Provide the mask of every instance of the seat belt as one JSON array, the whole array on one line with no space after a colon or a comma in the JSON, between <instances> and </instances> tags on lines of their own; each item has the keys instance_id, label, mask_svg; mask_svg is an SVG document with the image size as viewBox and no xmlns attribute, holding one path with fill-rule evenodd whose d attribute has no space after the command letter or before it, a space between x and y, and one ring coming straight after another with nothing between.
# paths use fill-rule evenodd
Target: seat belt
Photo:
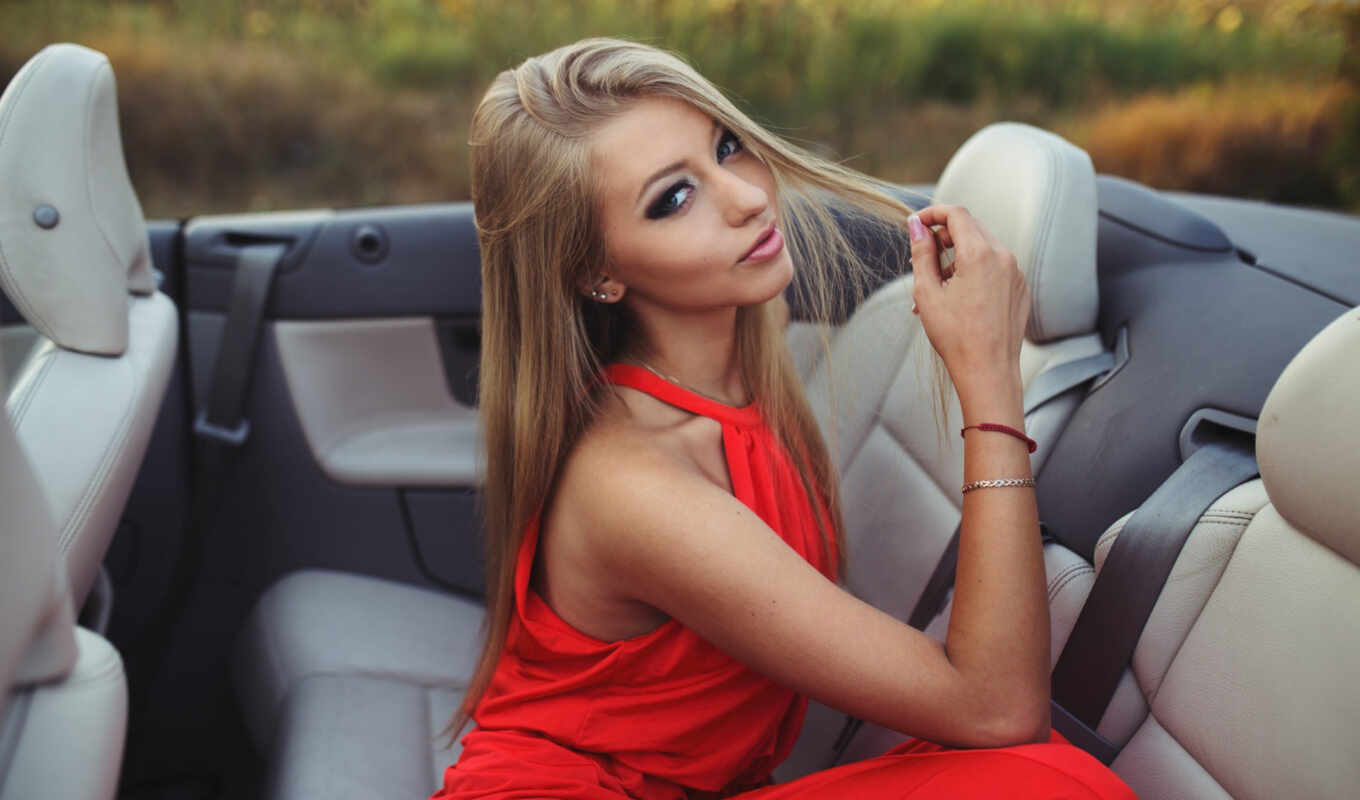
<instances>
[{"instance_id":1,"label":"seat belt","mask_svg":"<svg viewBox=\"0 0 1360 800\"><path fill-rule=\"evenodd\" d=\"M1107 372L1115 366L1115 355L1109 352L1102 353L1062 363L1043 371L1025 391L1023 401L1024 412L1026 416L1049 401ZM941 610L955 579L961 526L960 521L938 560L908 619L909 626L923 631ZM839 762L850 743L862 725L862 720L850 715L833 745L833 765ZM1041 522L1041 534L1046 542L1048 537Z\"/></svg>"},{"instance_id":2,"label":"seat belt","mask_svg":"<svg viewBox=\"0 0 1360 800\"><path fill-rule=\"evenodd\" d=\"M1102 352L1098 354L1069 361L1050 368L1039 374L1025 391L1023 397L1023 412L1027 416L1049 401L1107 372L1115 366L1115 355L1110 352Z\"/></svg>"},{"instance_id":3,"label":"seat belt","mask_svg":"<svg viewBox=\"0 0 1360 800\"><path fill-rule=\"evenodd\" d=\"M1260 474L1251 444L1229 439L1205 444L1193 452L1129 519L1110 551L1075 624L1052 675L1052 696L1055 708L1054 727L1067 736L1064 725L1070 725L1072 743L1088 734L1102 741L1111 760L1116 751L1095 733L1171 571L1191 531L1212 503L1231 489ZM1102 754L1083 747L1100 759Z\"/></svg>"},{"instance_id":4,"label":"seat belt","mask_svg":"<svg viewBox=\"0 0 1360 800\"><path fill-rule=\"evenodd\" d=\"M194 422L194 433L206 442L237 447L244 443L249 433L249 423L244 414L245 399L254 359L255 348L268 296L277 267L287 249L285 244L261 244L244 247L237 256L225 325L207 397Z\"/></svg>"},{"instance_id":5,"label":"seat belt","mask_svg":"<svg viewBox=\"0 0 1360 800\"><path fill-rule=\"evenodd\" d=\"M185 607L201 565L203 545L224 492L224 476L236 452L248 440L250 425L244 413L258 337L275 273L289 246L278 242L248 245L238 251L224 328L207 396L193 423L193 477L184 544L175 562L162 613L144 636L139 650L163 662L178 614ZM146 688L152 681L145 681L133 704L135 710L146 700Z\"/></svg>"}]
</instances>

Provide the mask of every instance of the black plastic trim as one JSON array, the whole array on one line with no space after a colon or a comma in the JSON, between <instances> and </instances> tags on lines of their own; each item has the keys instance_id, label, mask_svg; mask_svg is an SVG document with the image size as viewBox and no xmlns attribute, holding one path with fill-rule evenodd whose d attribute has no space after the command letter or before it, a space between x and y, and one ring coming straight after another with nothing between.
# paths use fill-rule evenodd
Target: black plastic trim
<instances>
[{"instance_id":1,"label":"black plastic trim","mask_svg":"<svg viewBox=\"0 0 1360 800\"><path fill-rule=\"evenodd\" d=\"M1232 249L1232 243L1220 228L1206 217L1138 183L1114 176L1102 175L1097 177L1098 205L1102 217L1159 240L1179 247L1210 252L1224 252Z\"/></svg>"}]
</instances>

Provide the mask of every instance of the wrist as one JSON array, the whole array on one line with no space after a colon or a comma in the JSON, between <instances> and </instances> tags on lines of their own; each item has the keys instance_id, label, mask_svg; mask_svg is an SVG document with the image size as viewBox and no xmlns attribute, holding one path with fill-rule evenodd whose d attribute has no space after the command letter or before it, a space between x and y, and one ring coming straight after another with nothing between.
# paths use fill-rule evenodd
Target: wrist
<instances>
[{"instance_id":1,"label":"wrist","mask_svg":"<svg viewBox=\"0 0 1360 800\"><path fill-rule=\"evenodd\" d=\"M1023 424L1023 384L1017 364L1011 369L971 373L953 378L963 416L964 424L969 425L981 422L991 422L1016 426Z\"/></svg>"}]
</instances>

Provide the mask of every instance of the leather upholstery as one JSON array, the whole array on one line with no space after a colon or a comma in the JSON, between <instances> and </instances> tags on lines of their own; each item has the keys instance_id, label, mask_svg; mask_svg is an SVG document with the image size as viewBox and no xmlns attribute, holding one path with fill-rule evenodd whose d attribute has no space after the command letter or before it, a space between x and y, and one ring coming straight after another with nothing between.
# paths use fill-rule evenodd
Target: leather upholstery
<instances>
[{"instance_id":1,"label":"leather upholstery","mask_svg":"<svg viewBox=\"0 0 1360 800\"><path fill-rule=\"evenodd\" d=\"M302 682L319 675L346 675L386 680L411 686L461 692L474 670L484 609L480 604L448 594L376 578L325 570L305 570L285 576L260 597L238 641L234 666L235 683L250 731L263 752L273 747L276 727L286 701Z\"/></svg>"},{"instance_id":2,"label":"leather upholstery","mask_svg":"<svg viewBox=\"0 0 1360 800\"><path fill-rule=\"evenodd\" d=\"M1112 766L1141 797L1324 798L1350 796L1360 781L1360 759L1355 758L1354 733L1360 725L1360 694L1355 693L1354 676L1360 673L1360 618L1352 612L1360 596L1360 573L1352 549L1360 523L1360 507L1338 488L1331 475L1353 457L1353 430L1331 424L1340 397L1360 379L1360 363L1354 359L1358 313L1353 309L1323 330L1295 358L1278 379L1263 412L1257 445L1263 478L1239 486L1214 503L1193 529L1134 652L1131 674L1141 705L1116 697L1100 728L1124 747ZM1096 556L1102 561L1115 534L1103 536ZM1330 503L1318 511L1305 506L1309 503ZM1335 451L1326 436L1341 442Z\"/></svg>"},{"instance_id":3,"label":"leather upholstery","mask_svg":"<svg viewBox=\"0 0 1360 800\"><path fill-rule=\"evenodd\" d=\"M104 355L120 355L128 344L126 298L129 290L144 296L154 291L145 223L123 160L114 77L106 58L100 53L70 43L45 47L16 74L0 101L0 184L6 187L0 202L0 285L26 319L48 338L63 348ZM54 227L44 228L35 222L35 210L45 205L55 208L60 218Z\"/></svg>"},{"instance_id":4,"label":"leather upholstery","mask_svg":"<svg viewBox=\"0 0 1360 800\"><path fill-rule=\"evenodd\" d=\"M40 797L62 798L72 800L108 800L116 794L127 723L127 685L120 657L111 644L93 632L76 627L77 658L69 674L60 681L33 686L18 693L14 702L26 705L26 715L19 728L8 773L0 774L0 800L27 800Z\"/></svg>"},{"instance_id":5,"label":"leather upholstery","mask_svg":"<svg viewBox=\"0 0 1360 800\"><path fill-rule=\"evenodd\" d=\"M325 798L329 800L373 800L390 797L421 798L430 795L442 782L443 770L458 758L462 745L449 746L443 730L461 701L463 691L428 687L405 681L349 675L317 675L304 679L291 691L283 711L264 796L278 798Z\"/></svg>"},{"instance_id":6,"label":"leather upholstery","mask_svg":"<svg viewBox=\"0 0 1360 800\"><path fill-rule=\"evenodd\" d=\"M177 315L172 302L155 290L143 213L129 180L121 149L114 78L105 56L83 47L65 44L44 48L21 69L0 99L0 249L0 286L37 332L22 364L12 365L13 385L6 398L6 407L48 500L60 552L64 553L77 607L87 596L139 467L167 385L177 343ZM59 216L54 227L42 227L34 213L39 206L52 206Z\"/></svg>"},{"instance_id":7,"label":"leather upholstery","mask_svg":"<svg viewBox=\"0 0 1360 800\"><path fill-rule=\"evenodd\" d=\"M1093 331L1098 307L1095 259L1096 252L1097 202L1094 171L1088 154L1053 133L1018 123L998 123L983 128L964 143L943 171L933 200L938 204L962 204L1014 253L1031 287L1033 309L1026 337L1037 343Z\"/></svg>"},{"instance_id":8,"label":"leather upholstery","mask_svg":"<svg viewBox=\"0 0 1360 800\"><path fill-rule=\"evenodd\" d=\"M75 626L69 586L43 492L29 464L25 447L16 438L7 414L0 414L0 507L5 511L0 535L0 687L0 800L24 800L35 797L59 797L74 800L108 800L116 792L126 726L126 684L118 654L103 638ZM3 367L0 363L0 390L5 389Z\"/></svg>"},{"instance_id":9,"label":"leather upholstery","mask_svg":"<svg viewBox=\"0 0 1360 800\"><path fill-rule=\"evenodd\" d=\"M7 415L0 415L0 508L4 508L4 522L0 534L0 642L0 713L5 712L10 688L58 677L68 671L75 659L75 644L72 632L73 616L64 572L61 568L46 504L24 448L18 442ZM5 388L3 364L0 364L0 391Z\"/></svg>"},{"instance_id":10,"label":"leather upholstery","mask_svg":"<svg viewBox=\"0 0 1360 800\"><path fill-rule=\"evenodd\" d=\"M27 447L57 528L58 547L66 556L73 597L79 605L86 597L114 532L145 452L170 376L176 350L178 322L175 307L163 293L143 297L123 297L124 316L128 321L128 345L119 359L62 349L51 341L40 342L20 371L8 398L8 408L20 441Z\"/></svg>"},{"instance_id":11,"label":"leather upholstery","mask_svg":"<svg viewBox=\"0 0 1360 800\"><path fill-rule=\"evenodd\" d=\"M1360 369L1350 368L1360 352L1360 309L1352 309L1332 322L1287 366L1269 395L1262 412L1258 434L1258 460L1274 507L1295 527L1355 563L1360 563L1360 494L1355 490L1360 476L1360 429L1355 424L1356 397L1360 397Z\"/></svg>"}]
</instances>

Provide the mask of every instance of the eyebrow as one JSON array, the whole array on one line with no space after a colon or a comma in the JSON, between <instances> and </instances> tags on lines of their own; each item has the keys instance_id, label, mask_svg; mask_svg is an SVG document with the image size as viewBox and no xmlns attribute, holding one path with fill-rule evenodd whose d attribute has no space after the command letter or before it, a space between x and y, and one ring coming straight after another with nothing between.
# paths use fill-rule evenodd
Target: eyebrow
<instances>
[{"instance_id":1,"label":"eyebrow","mask_svg":"<svg viewBox=\"0 0 1360 800\"><path fill-rule=\"evenodd\" d=\"M669 173L679 169L688 163L688 158L682 158L658 170L645 180L639 192L636 203L641 201L648 188L655 182ZM723 127L721 123L715 119L712 124L712 131L717 131Z\"/></svg>"}]
</instances>

